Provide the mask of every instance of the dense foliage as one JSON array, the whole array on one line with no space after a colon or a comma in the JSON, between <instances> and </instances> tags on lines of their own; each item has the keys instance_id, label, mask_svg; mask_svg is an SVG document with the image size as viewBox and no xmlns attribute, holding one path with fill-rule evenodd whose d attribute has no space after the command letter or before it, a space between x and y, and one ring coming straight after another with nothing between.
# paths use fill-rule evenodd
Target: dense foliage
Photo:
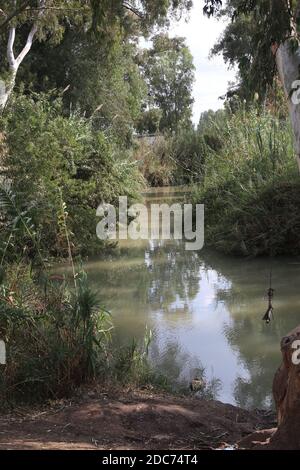
<instances>
[{"instance_id":1,"label":"dense foliage","mask_svg":"<svg viewBox=\"0 0 300 470\"><path fill-rule=\"evenodd\" d=\"M15 203L21 212L26 209L39 239L41 248L46 253L64 255L66 246L64 242L64 230L61 224L61 200L66 205L68 214L68 223L75 252L86 253L99 251L101 244L97 240L95 232L96 222L96 209L101 202L116 202L118 195L127 195L132 199L138 190L140 179L136 169L124 151L120 155L120 150L109 132L94 130L92 118L86 118L75 113L65 118L62 108L62 99L41 94L30 97L19 96L13 101L2 120L6 137L2 143L3 153L1 161L2 175L11 182L11 189L16 196ZM21 247L32 250L31 243L23 230L13 229L13 237L10 241L12 252L18 252ZM3 228L1 232L2 250L7 236L11 229L11 220L14 214L8 211L2 223Z\"/></svg>"},{"instance_id":2,"label":"dense foliage","mask_svg":"<svg viewBox=\"0 0 300 470\"><path fill-rule=\"evenodd\" d=\"M148 86L148 99L145 104L146 110L146 119L149 119L149 112L155 109L159 109L161 113L160 119L158 125L158 129L163 132L176 132L181 126L190 127L193 101L192 94L192 88L194 80L194 68L192 55L185 43L184 38L171 38L164 34L158 34L152 40L152 48L146 49L140 57L140 61L145 79Z\"/></svg>"},{"instance_id":3,"label":"dense foliage","mask_svg":"<svg viewBox=\"0 0 300 470\"><path fill-rule=\"evenodd\" d=\"M225 61L231 66L236 65L239 73L239 81L233 88L229 89L229 96L237 93L240 97L252 100L255 92L259 93L260 99L263 101L266 92L273 83L273 79L277 72L274 53L279 45L288 40L290 44L291 51L296 51L299 46L299 24L300 13L298 1L287 2L283 0L270 1L266 0L231 0L224 2L217 0L205 0L204 12L209 16L214 15L229 20L224 32L213 48L212 53L217 54L221 53Z\"/></svg>"},{"instance_id":4,"label":"dense foliage","mask_svg":"<svg viewBox=\"0 0 300 470\"><path fill-rule=\"evenodd\" d=\"M247 108L242 104L237 111L224 113L222 126L219 119L211 120L211 135L215 134L222 143L221 148L210 147L205 164L205 174L203 182L195 196L196 201L205 203L206 211L206 242L223 251L243 255L267 255L300 253L299 239L298 235L300 222L299 213L300 190L299 179L293 152L293 139L288 121L273 115L267 110L258 110L257 105Z\"/></svg>"},{"instance_id":5,"label":"dense foliage","mask_svg":"<svg viewBox=\"0 0 300 470\"><path fill-rule=\"evenodd\" d=\"M133 343L116 349L111 341L111 319L98 297L90 288L85 274L75 267L82 256L102 253L107 246L96 238L96 208L103 202L118 204L118 196L128 196L129 201L138 199L140 190L145 184L135 153L137 148L134 135L142 129L138 128L151 89L140 64L139 36L150 34L153 28L167 24L171 17L189 9L192 3L188 0L97 1L91 0L58 1L48 0L17 0L13 2L1 2L0 19L0 211L0 339L5 341L7 348L7 365L1 366L0 397L3 406L16 401L34 401L67 396L82 384L98 378L120 383L154 383L157 378L148 363L147 357L151 333L147 331L143 344ZM67 258L71 267L72 277L53 273L53 265ZM181 51L192 67L189 51L182 42ZM186 102L181 115L191 115ZM158 380L165 386L165 379Z\"/></svg>"}]
</instances>

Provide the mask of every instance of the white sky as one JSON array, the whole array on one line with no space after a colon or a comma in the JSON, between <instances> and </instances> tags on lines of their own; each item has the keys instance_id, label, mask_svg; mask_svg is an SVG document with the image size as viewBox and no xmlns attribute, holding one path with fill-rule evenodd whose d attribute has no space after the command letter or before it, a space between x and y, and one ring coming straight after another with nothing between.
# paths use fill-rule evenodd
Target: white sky
<instances>
[{"instance_id":1,"label":"white sky","mask_svg":"<svg viewBox=\"0 0 300 470\"><path fill-rule=\"evenodd\" d=\"M220 96L224 95L227 90L227 85L229 81L234 81L236 72L227 68L223 61L222 56L215 57L208 60L210 50L225 28L226 23L217 20L213 18L209 19L203 15L203 0L194 0L194 7L190 14L189 22L182 20L171 27L169 31L170 36L181 36L186 38L186 42L189 47L194 58L194 64L196 68L195 75L196 79L193 94L195 100L193 114L193 120L195 124L198 124L201 112L210 109L216 110L223 106L223 101L218 99Z\"/></svg>"}]
</instances>

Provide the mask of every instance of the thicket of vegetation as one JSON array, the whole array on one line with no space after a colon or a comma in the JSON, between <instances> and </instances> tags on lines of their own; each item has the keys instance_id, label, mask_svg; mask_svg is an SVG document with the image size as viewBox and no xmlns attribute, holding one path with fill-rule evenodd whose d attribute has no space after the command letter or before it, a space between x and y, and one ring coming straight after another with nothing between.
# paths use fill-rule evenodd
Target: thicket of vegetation
<instances>
[{"instance_id":1,"label":"thicket of vegetation","mask_svg":"<svg viewBox=\"0 0 300 470\"><path fill-rule=\"evenodd\" d=\"M183 185L197 183L202 180L204 168L205 160L208 150L204 136L191 126L177 131L174 135L168 133L155 135L150 138L146 136L139 138L134 156L139 165L139 169L149 185L156 186Z\"/></svg>"},{"instance_id":2,"label":"thicket of vegetation","mask_svg":"<svg viewBox=\"0 0 300 470\"><path fill-rule=\"evenodd\" d=\"M29 265L22 262L12 265L1 271L0 288L0 337L6 340L8 361L6 366L2 368L0 378L0 390L1 408L16 403L42 401L70 396L82 384L100 380L103 386L114 385L118 388L124 385L136 386L150 384L165 387L169 386L164 378L152 369L148 361L148 351L151 334L146 331L144 341L139 343L135 341L120 348L116 347L112 342L113 328L111 316L101 304L101 300L89 286L86 274L81 271L76 275L75 284L57 276L52 276L43 271L43 275L32 272Z\"/></svg>"},{"instance_id":3,"label":"thicket of vegetation","mask_svg":"<svg viewBox=\"0 0 300 470\"><path fill-rule=\"evenodd\" d=\"M67 207L70 238L73 253L87 254L100 252L104 245L95 237L96 209L101 202L116 203L118 195L126 195L131 199L135 197L140 187L141 179L136 167L131 161L129 152L124 149L122 154L112 132L95 129L92 117L88 118L75 111L67 117L63 112L62 97L41 93L28 96L18 96L10 102L1 120L2 129L1 158L3 182L1 188L2 196L9 198L8 185L15 199L2 210L1 250L8 259L12 259L23 250L32 258L36 253L18 215L22 213L28 218L38 240L40 250L47 256L65 256L67 248L65 230L62 223L64 216L63 203ZM9 239L9 245L4 241Z\"/></svg>"},{"instance_id":4,"label":"thicket of vegetation","mask_svg":"<svg viewBox=\"0 0 300 470\"><path fill-rule=\"evenodd\" d=\"M111 318L90 288L85 275L74 269L74 257L100 253L106 246L96 238L96 208L101 202L116 203L119 196L127 195L130 201L136 199L142 186L198 183L194 199L206 205L206 242L226 252L247 255L300 253L299 230L300 185L294 159L293 140L285 106L286 96L269 90L276 69L270 44L280 45L290 31L292 9L287 12L282 3L229 1L219 15L234 18L215 47L213 53L221 53L229 63L239 65L239 83L228 92L225 110L203 113L197 129L192 124L192 89L194 77L193 59L184 38L173 38L152 28L167 25L169 21L191 7L191 0L92 1L86 0L1 1L0 21L0 335L7 343L8 363L1 371L0 399L43 399L70 394L80 383L97 378L140 381L157 380L146 359L151 335L147 335L143 346L135 343L118 353L111 347ZM65 280L51 276L51 264L68 258L73 267L73 278L70 286ZM213 13L223 4L218 0L205 0L206 12ZM141 36L152 39L149 47L141 50L139 40ZM295 136L296 123L292 121Z\"/></svg>"},{"instance_id":5,"label":"thicket of vegetation","mask_svg":"<svg viewBox=\"0 0 300 470\"><path fill-rule=\"evenodd\" d=\"M251 106L243 104L238 104L233 113L229 110L223 112L223 118L218 117L214 120L212 115L205 128L211 139L214 135L220 144L215 149L208 146L209 151L205 161L203 180L195 194L195 200L205 204L206 212L206 243L226 252L241 255L300 254L300 248L298 235L300 223L299 205L300 199L300 187L298 171L294 156L293 139L289 121L286 117L274 112L267 107L263 108L255 103Z\"/></svg>"},{"instance_id":6,"label":"thicket of vegetation","mask_svg":"<svg viewBox=\"0 0 300 470\"><path fill-rule=\"evenodd\" d=\"M135 7L121 1L110 2L30 0L25 2L2 2L0 20L0 235L0 339L5 341L7 349L7 365L1 366L0 385L0 398L3 405L16 400L31 401L66 396L82 383L96 379L138 384L157 381L165 386L165 381L154 373L147 360L150 335L147 331L143 345L133 342L125 348L114 348L112 340L112 322L109 314L89 286L85 274L76 268L83 256L102 253L106 245L96 238L96 208L103 202L117 204L119 196L127 196L132 201L137 199L140 191L147 183L135 155L137 148L135 134L152 131L141 127L153 113L163 118L166 131L179 122L189 122L191 111L192 58L183 40L170 40L166 34L156 36L153 41L152 64L149 68L146 51L140 50L137 42L142 34L151 37L152 27L165 25L173 17L190 7L189 0L141 1ZM178 85L185 96L172 110L174 98L159 91L159 64L162 59L168 66L175 84L181 70L186 69L186 75ZM61 260L70 261L73 273L71 281L53 274L52 266Z\"/></svg>"}]
</instances>

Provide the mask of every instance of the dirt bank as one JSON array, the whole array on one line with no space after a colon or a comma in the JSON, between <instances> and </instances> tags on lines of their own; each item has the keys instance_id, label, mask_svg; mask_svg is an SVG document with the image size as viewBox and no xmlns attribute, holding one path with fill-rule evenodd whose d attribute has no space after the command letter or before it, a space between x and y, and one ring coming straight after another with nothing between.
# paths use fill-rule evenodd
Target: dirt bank
<instances>
[{"instance_id":1,"label":"dirt bank","mask_svg":"<svg viewBox=\"0 0 300 470\"><path fill-rule=\"evenodd\" d=\"M46 409L31 411L19 410L0 418L0 449L135 449L217 449L227 444L234 444L241 439L259 429L272 427L274 417L262 412L249 412L233 406L214 401L205 401L190 397L186 398L141 391L131 392L112 396L108 394L94 391L85 394L84 398L69 402L64 401Z\"/></svg>"}]
</instances>

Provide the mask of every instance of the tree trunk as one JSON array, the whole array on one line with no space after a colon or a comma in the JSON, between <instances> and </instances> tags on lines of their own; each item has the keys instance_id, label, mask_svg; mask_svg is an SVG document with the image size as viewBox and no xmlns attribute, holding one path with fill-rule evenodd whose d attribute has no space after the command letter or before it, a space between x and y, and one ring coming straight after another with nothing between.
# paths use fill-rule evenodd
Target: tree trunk
<instances>
[{"instance_id":1,"label":"tree trunk","mask_svg":"<svg viewBox=\"0 0 300 470\"><path fill-rule=\"evenodd\" d=\"M270 440L269 448L276 449L300 449L300 364L298 360L295 364L295 342L300 342L300 327L297 327L282 339L281 344L281 349L283 361L274 378L273 387L273 393L278 415L278 430Z\"/></svg>"},{"instance_id":2,"label":"tree trunk","mask_svg":"<svg viewBox=\"0 0 300 470\"><path fill-rule=\"evenodd\" d=\"M290 450L300 450L300 350L296 349L300 342L300 326L299 326L282 338L281 343L282 363L275 374L273 384L273 393L277 414L277 423L278 427L274 429L269 429L257 432L243 439L238 443L240 449Z\"/></svg>"},{"instance_id":3,"label":"tree trunk","mask_svg":"<svg viewBox=\"0 0 300 470\"><path fill-rule=\"evenodd\" d=\"M27 40L25 45L17 57L15 57L14 50L14 45L16 33L16 27L12 26L9 30L9 34L7 46L7 59L9 66L9 70L7 74L7 78L3 79L0 78L0 114L4 109L8 100L14 89L16 76L20 65L23 61L31 49L33 42L35 36L37 31L37 24L33 24L29 33L27 37ZM45 6L45 0L40 0L41 7ZM39 17L43 15L43 10L40 10Z\"/></svg>"},{"instance_id":4,"label":"tree trunk","mask_svg":"<svg viewBox=\"0 0 300 470\"><path fill-rule=\"evenodd\" d=\"M11 72L9 77L5 80L0 79L0 112L2 112L5 107L10 96L11 95L15 85L16 72Z\"/></svg>"},{"instance_id":5,"label":"tree trunk","mask_svg":"<svg viewBox=\"0 0 300 470\"><path fill-rule=\"evenodd\" d=\"M300 79L300 48L296 52L292 50L291 42L288 40L279 46L276 52L276 59L277 67L280 79L283 86L286 98L287 98L290 116L294 137L294 143L298 166L300 172L300 99L299 95ZM297 97L299 103L296 102L295 97Z\"/></svg>"}]
</instances>

